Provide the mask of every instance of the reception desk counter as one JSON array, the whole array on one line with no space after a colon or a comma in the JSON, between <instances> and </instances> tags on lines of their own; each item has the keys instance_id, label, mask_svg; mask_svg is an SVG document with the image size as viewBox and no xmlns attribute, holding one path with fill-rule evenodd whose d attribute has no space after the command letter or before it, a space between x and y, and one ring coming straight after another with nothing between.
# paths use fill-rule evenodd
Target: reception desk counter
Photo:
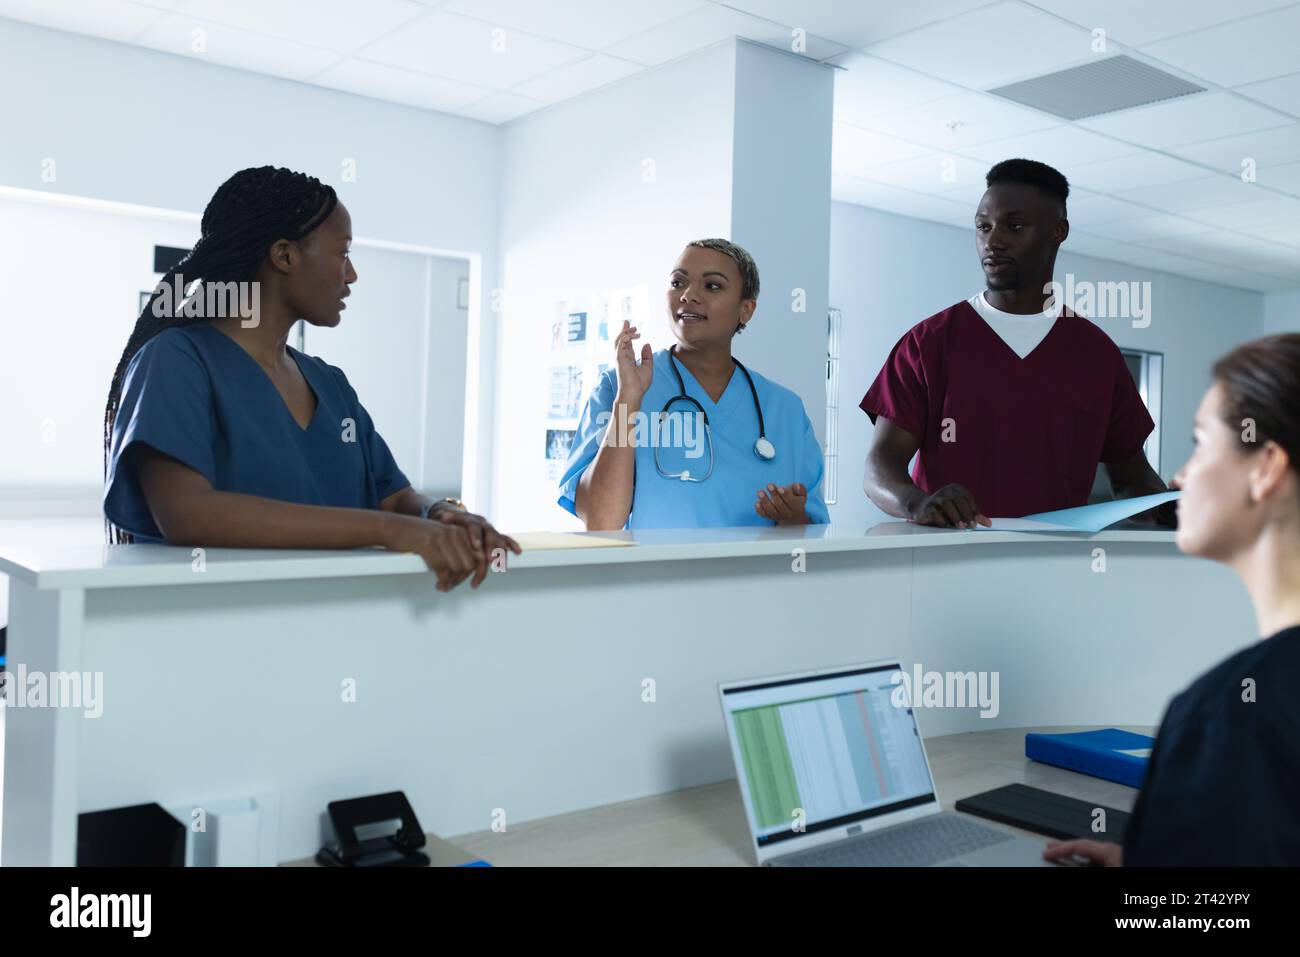
<instances>
[{"instance_id":1,"label":"reception desk counter","mask_svg":"<svg viewBox=\"0 0 1300 957\"><path fill-rule=\"evenodd\" d=\"M324 808L332 800L398 789L407 792L425 830L443 834L470 832L721 780L733 773L715 685L722 681L896 657L912 673L995 675L996 706L920 707L917 716L926 735L1024 726L1157 724L1167 700L1201 671L1256 638L1248 598L1230 570L1179 554L1170 532L1126 531L1081 535L939 530L892 522L867 530L824 527L606 533L634 546L528 551L478 589L439 593L418 557L377 551L329 552L226 550L0 540L0 571L10 576L10 674L81 677L99 687L98 716L85 707L7 707L2 864L73 863L78 812L153 801L172 808L203 808L253 795L276 795L275 860L305 857L321 845Z\"/></svg>"}]
</instances>

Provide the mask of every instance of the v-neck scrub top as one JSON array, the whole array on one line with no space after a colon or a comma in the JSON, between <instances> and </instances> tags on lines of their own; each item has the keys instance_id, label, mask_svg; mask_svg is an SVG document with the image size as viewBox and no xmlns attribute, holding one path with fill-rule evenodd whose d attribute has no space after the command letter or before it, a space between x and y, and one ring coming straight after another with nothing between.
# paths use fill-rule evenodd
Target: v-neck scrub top
<instances>
[{"instance_id":1,"label":"v-neck scrub top","mask_svg":"<svg viewBox=\"0 0 1300 957\"><path fill-rule=\"evenodd\" d=\"M162 535L152 518L128 450L139 442L182 462L206 478L216 490L319 506L377 508L380 500L410 485L341 370L289 347L289 351L316 397L316 409L306 429L300 427L271 379L253 357L228 336L205 321L167 329L144 344L131 361L126 372L112 438L103 503L106 518L144 542L162 542Z\"/></svg>"},{"instance_id":2,"label":"v-neck scrub top","mask_svg":"<svg viewBox=\"0 0 1300 957\"><path fill-rule=\"evenodd\" d=\"M954 482L968 488L984 516L1015 517L1087 504L1099 463L1125 460L1140 450L1154 426L1118 347L1099 327L1065 308L1040 343L1022 359L966 300L917 324L899 340L860 405L874 424L880 415L917 437L920 444L912 481L928 494Z\"/></svg>"},{"instance_id":3,"label":"v-neck scrub top","mask_svg":"<svg viewBox=\"0 0 1300 957\"><path fill-rule=\"evenodd\" d=\"M646 441L636 447L633 501L626 528L684 528L774 525L754 510L758 492L770 483L784 487L800 481L809 490L804 509L813 524L828 524L829 518L821 488L824 466L823 453L798 395L750 369L762 409L766 434L778 453L772 461L760 458L753 449L759 434L758 416L744 374L737 367L716 404L681 361L677 362L686 393L707 410L714 453L713 473L701 483L663 477L655 467L654 448ZM586 403L560 483L559 505L576 515L575 499L579 480L600 449L617 392L617 369L606 370ZM653 379L641 403L641 413L656 418L670 398L680 394L667 349L653 354ZM660 464L671 474L687 469L701 477L707 469L707 453L692 458L683 447L665 447L660 447ZM690 404L679 400L670 407L672 413L690 413Z\"/></svg>"}]
</instances>

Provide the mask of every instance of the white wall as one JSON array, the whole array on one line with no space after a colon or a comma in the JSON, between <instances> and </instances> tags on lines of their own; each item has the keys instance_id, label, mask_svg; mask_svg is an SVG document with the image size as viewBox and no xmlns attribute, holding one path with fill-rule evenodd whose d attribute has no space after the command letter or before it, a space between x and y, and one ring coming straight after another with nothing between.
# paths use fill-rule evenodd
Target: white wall
<instances>
[{"instance_id":1,"label":"white wall","mask_svg":"<svg viewBox=\"0 0 1300 957\"><path fill-rule=\"evenodd\" d=\"M506 126L501 196L501 271L505 308L499 313L494 494L497 524L511 529L581 527L554 502L559 494L541 459L546 423L552 301L562 296L599 298L612 290L644 287L649 323L641 327L642 340L657 350L671 344L664 297L668 274L686 242L704 236L727 236L730 227L735 45L722 44L662 68L650 70Z\"/></svg>"},{"instance_id":2,"label":"white wall","mask_svg":"<svg viewBox=\"0 0 1300 957\"><path fill-rule=\"evenodd\" d=\"M831 508L832 522L865 526L887 519L862 493L863 468L873 429L858 404L898 339L914 324L985 287L970 230L900 216L837 201L831 208L830 306L843 310L840 385L839 503ZM1068 238L1056 265L1056 280L1063 282L1068 272L1078 281L1151 281L1151 322L1147 328L1133 328L1130 320L1102 319L1097 322L1120 346L1164 353L1161 474L1169 480L1191 452L1192 418L1208 381L1211 362L1237 344L1264 333L1264 297L1258 293L1210 284L1133 266L1068 253Z\"/></svg>"},{"instance_id":3,"label":"white wall","mask_svg":"<svg viewBox=\"0 0 1300 957\"><path fill-rule=\"evenodd\" d=\"M0 185L57 192L199 213L220 183L241 167L277 164L309 173L334 186L350 210L357 236L483 256L480 293L495 286L501 130L488 124L213 65L191 59L0 19ZM483 423L490 424L490 376L468 373L482 391L468 399ZM343 181L346 161L355 162L355 181ZM466 489L470 503L483 505L484 494ZM132 316L123 313L121 337L124 342ZM52 159L54 181L42 179ZM490 328L482 352L491 356ZM79 263L68 263L70 277L76 277Z\"/></svg>"},{"instance_id":4,"label":"white wall","mask_svg":"<svg viewBox=\"0 0 1300 957\"><path fill-rule=\"evenodd\" d=\"M1264 298L1264 334L1276 334L1288 332L1300 332L1300 291L1268 294Z\"/></svg>"},{"instance_id":5,"label":"white wall","mask_svg":"<svg viewBox=\"0 0 1300 957\"><path fill-rule=\"evenodd\" d=\"M818 437L825 440L826 361L831 181L831 143L834 70L751 42L737 44L731 238L751 252L759 266L761 289L754 321L735 342L735 351L742 361L800 395Z\"/></svg>"},{"instance_id":6,"label":"white wall","mask_svg":"<svg viewBox=\"0 0 1300 957\"><path fill-rule=\"evenodd\" d=\"M556 505L557 490L540 457L546 428L550 331L554 300L570 293L595 310L611 290L642 288L642 340L657 350L672 344L665 297L669 270L687 241L708 236L728 237L748 248L758 261L762 286L754 327L736 341L737 356L757 370L800 393L819 434L824 422L825 334L829 261L830 140L834 80L829 67L742 41L729 41L523 119L507 126L502 197L501 263L506 306L501 319L498 365L496 483L499 522L514 528L577 528L581 525ZM612 349L583 352L584 360L612 361ZM802 288L804 312L792 311L792 291Z\"/></svg>"}]
</instances>

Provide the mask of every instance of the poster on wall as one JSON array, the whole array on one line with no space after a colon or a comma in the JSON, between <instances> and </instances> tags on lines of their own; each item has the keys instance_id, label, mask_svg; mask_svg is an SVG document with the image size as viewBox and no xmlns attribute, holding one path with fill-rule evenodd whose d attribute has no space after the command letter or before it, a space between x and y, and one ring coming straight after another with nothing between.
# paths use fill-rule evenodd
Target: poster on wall
<instances>
[{"instance_id":1,"label":"poster on wall","mask_svg":"<svg viewBox=\"0 0 1300 957\"><path fill-rule=\"evenodd\" d=\"M550 373L550 390L548 406L548 419L571 421L576 420L580 413L580 406L583 396L583 372L581 367L574 365L552 366Z\"/></svg>"},{"instance_id":2,"label":"poster on wall","mask_svg":"<svg viewBox=\"0 0 1300 957\"><path fill-rule=\"evenodd\" d=\"M548 482L556 482L562 474L570 452L576 433L576 429L555 429L547 428L546 433L545 462L545 477Z\"/></svg>"}]
</instances>

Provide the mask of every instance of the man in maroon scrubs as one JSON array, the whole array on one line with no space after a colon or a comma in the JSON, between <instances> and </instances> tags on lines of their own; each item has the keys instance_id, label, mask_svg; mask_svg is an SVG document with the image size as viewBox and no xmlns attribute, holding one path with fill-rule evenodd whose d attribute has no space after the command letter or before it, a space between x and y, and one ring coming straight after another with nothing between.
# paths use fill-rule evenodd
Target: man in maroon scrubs
<instances>
[{"instance_id":1,"label":"man in maroon scrubs","mask_svg":"<svg viewBox=\"0 0 1300 957\"><path fill-rule=\"evenodd\" d=\"M1069 229L1066 214L1068 182L1055 168L1031 160L1012 159L993 166L975 218L977 247L988 289L915 325L897 344L860 405L876 426L863 486L869 498L886 513L922 524L964 528L990 524L988 517L1015 517L1087 504L1099 461L1105 465L1116 497L1133 497L1167 490L1144 456L1143 445L1154 426L1118 347L1099 327L1050 298L1054 262ZM1172 509L1160 512L1158 520L1172 525ZM913 476L906 467L919 450Z\"/></svg>"}]
</instances>

